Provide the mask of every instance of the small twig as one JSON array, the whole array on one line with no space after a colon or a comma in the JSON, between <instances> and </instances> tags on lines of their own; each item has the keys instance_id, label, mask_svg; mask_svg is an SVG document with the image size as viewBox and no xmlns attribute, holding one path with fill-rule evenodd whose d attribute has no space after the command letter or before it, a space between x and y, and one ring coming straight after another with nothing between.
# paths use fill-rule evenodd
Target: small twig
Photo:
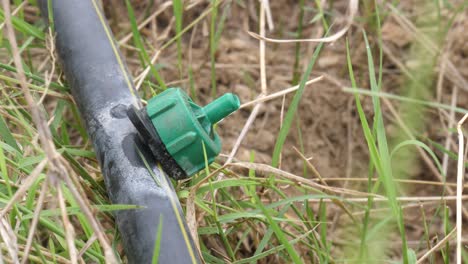
<instances>
[{"instance_id":1,"label":"small twig","mask_svg":"<svg viewBox=\"0 0 468 264\"><path fill-rule=\"evenodd\" d=\"M17 14L20 10L24 8L24 6L29 2L25 1L23 2L15 8L16 9L11 12L11 13L13 16ZM1 23L0 24L0 30L2 30L5 25L5 22Z\"/></svg>"},{"instance_id":2,"label":"small twig","mask_svg":"<svg viewBox=\"0 0 468 264\"><path fill-rule=\"evenodd\" d=\"M0 232L1 236L9 254L12 257L11 262L20 264L19 263L18 254L18 247L15 233L14 233L10 224L4 217L2 217L0 223Z\"/></svg>"},{"instance_id":3,"label":"small twig","mask_svg":"<svg viewBox=\"0 0 468 264\"><path fill-rule=\"evenodd\" d=\"M135 81L138 80L138 82L135 87L136 90L139 90L149 72L151 68L152 67L147 67L140 75L135 78ZM151 59L151 64L154 65L157 60L158 59L161 52L161 50L157 50L157 51L153 57Z\"/></svg>"},{"instance_id":4,"label":"small twig","mask_svg":"<svg viewBox=\"0 0 468 264\"><path fill-rule=\"evenodd\" d=\"M446 182L445 183L436 181L415 180L405 179L393 179L394 182L410 184L415 184L430 185L443 187L447 186L456 187L456 183ZM368 178L364 177L355 178L355 177L351 178L345 177L331 177L333 178L311 179L312 180L317 181L321 181L330 182L339 181L368 182L369 180ZM374 182L378 181L377 177L370 180ZM468 188L468 184L464 184L463 188Z\"/></svg>"},{"instance_id":5,"label":"small twig","mask_svg":"<svg viewBox=\"0 0 468 264\"><path fill-rule=\"evenodd\" d=\"M268 165L264 164L249 162L236 162L232 163L226 164L226 166L242 167L248 169L253 169L259 172L263 172L269 174L273 174L298 183L299 184L303 184L311 187L328 191L335 193L346 194L357 196L367 197L369 196L385 198L385 197L380 195L352 190L329 186L323 185L309 179L290 173Z\"/></svg>"},{"instance_id":6,"label":"small twig","mask_svg":"<svg viewBox=\"0 0 468 264\"><path fill-rule=\"evenodd\" d=\"M333 42L342 37L348 30L351 26L353 22L355 16L358 10L359 0L349 0L349 13L346 20L347 22L344 28L339 31L331 36L322 38L300 39L280 39L268 38L264 36L257 34L253 32L246 32L251 36L260 40L276 43L287 43L310 42Z\"/></svg>"},{"instance_id":7,"label":"small twig","mask_svg":"<svg viewBox=\"0 0 468 264\"><path fill-rule=\"evenodd\" d=\"M456 228L455 228L441 240L433 247L429 250L421 257L417 260L416 264L420 264L435 251L442 247L451 237L455 232Z\"/></svg>"},{"instance_id":8,"label":"small twig","mask_svg":"<svg viewBox=\"0 0 468 264\"><path fill-rule=\"evenodd\" d=\"M293 147L293 149L301 158L305 163L306 161L307 167L312 170L313 173L321 183L328 186L328 185L321 175L312 163L305 157L303 153L299 151L296 147Z\"/></svg>"},{"instance_id":9,"label":"small twig","mask_svg":"<svg viewBox=\"0 0 468 264\"><path fill-rule=\"evenodd\" d=\"M89 205L88 200L83 198L83 197L78 190L71 178L67 173L63 178L64 181L71 193L74 198L78 204L83 214L89 222L91 227L95 233L104 251L105 258L107 263L118 263L118 262L113 252L113 250L109 243L101 225L93 214Z\"/></svg>"},{"instance_id":10,"label":"small twig","mask_svg":"<svg viewBox=\"0 0 468 264\"><path fill-rule=\"evenodd\" d=\"M447 135L444 147L446 148L444 149L450 149L450 147L452 140L452 131L450 131L450 127L451 129L454 124L455 118L455 113L454 108L456 107L458 91L458 89L455 85L452 92L451 105L452 109L450 111L448 123L447 127L448 127ZM447 175L448 169L448 165L449 157L448 153L444 153L443 157L442 166L443 171L445 175Z\"/></svg>"},{"instance_id":11,"label":"small twig","mask_svg":"<svg viewBox=\"0 0 468 264\"><path fill-rule=\"evenodd\" d=\"M40 213L43 207L43 203L48 189L49 182L47 179L41 184L43 184L41 190L34 212L34 216L31 223L30 228L27 239L26 248L25 246L23 258L21 263L23 264L27 263L30 251L34 237L34 235L40 217Z\"/></svg>"},{"instance_id":12,"label":"small twig","mask_svg":"<svg viewBox=\"0 0 468 264\"><path fill-rule=\"evenodd\" d=\"M457 185L456 194L457 198L456 205L456 221L457 237L457 241L456 254L457 264L462 264L462 255L461 257L462 250L461 246L462 236L462 205L463 183L465 171L464 162L464 137L462 129L462 125L468 117L468 114L465 114L461 120L459 121L457 127L459 144L458 142L458 153L457 176Z\"/></svg>"},{"instance_id":13,"label":"small twig","mask_svg":"<svg viewBox=\"0 0 468 264\"><path fill-rule=\"evenodd\" d=\"M402 202L422 202L443 201L455 201L459 198L456 196L428 196L412 197L408 197L402 196L404 197L396 197L396 200ZM368 202L368 198L342 198L345 199L347 203L348 202L362 203L366 203ZM308 201L325 202L333 202L334 204L334 199L324 198L316 198L318 199L312 198L314 199L308 199ZM373 199L373 201L378 202L387 202L389 198L385 197L377 197ZM466 195L461 197L462 200L468 200L468 195Z\"/></svg>"},{"instance_id":14,"label":"small twig","mask_svg":"<svg viewBox=\"0 0 468 264\"><path fill-rule=\"evenodd\" d=\"M196 215L195 203L196 193L200 186L204 183L210 179L215 175L217 175L220 171L226 168L222 166L209 174L209 175L201 180L193 186L191 187L186 203L186 218L187 224L196 245L198 251L201 255L198 235L198 231L197 227L198 227Z\"/></svg>"},{"instance_id":15,"label":"small twig","mask_svg":"<svg viewBox=\"0 0 468 264\"><path fill-rule=\"evenodd\" d=\"M225 164L230 163L233 159L239 148L243 140L254 121L259 111L262 106L262 103L257 103L254 107L245 124L231 151Z\"/></svg>"},{"instance_id":16,"label":"small twig","mask_svg":"<svg viewBox=\"0 0 468 264\"><path fill-rule=\"evenodd\" d=\"M269 30L272 31L274 30L274 24L271 10L270 5L270 1L268 0L264 0L266 15L267 22Z\"/></svg>"},{"instance_id":17,"label":"small twig","mask_svg":"<svg viewBox=\"0 0 468 264\"><path fill-rule=\"evenodd\" d=\"M78 259L81 259L83 254L86 252L97 239L97 237L95 233L94 233L88 240L84 246L82 247L77 256Z\"/></svg>"},{"instance_id":18,"label":"small twig","mask_svg":"<svg viewBox=\"0 0 468 264\"><path fill-rule=\"evenodd\" d=\"M3 218L6 213L16 204L16 202L20 200L29 189L32 185L37 179L47 163L47 159L44 159L37 165L31 173L31 174L21 186L10 199L6 205L0 212L0 218Z\"/></svg>"},{"instance_id":19,"label":"small twig","mask_svg":"<svg viewBox=\"0 0 468 264\"><path fill-rule=\"evenodd\" d=\"M259 111L262 106L262 101L259 101L255 106L251 113L235 143L233 148L225 164L230 163L233 159L236 153L247 133L254 121ZM261 91L260 95L257 99L261 99L265 97L267 93L266 67L265 56L265 41L260 40L259 46L260 66L260 71ZM265 0L260 0L260 21L259 19L260 27L260 35L265 35ZM222 178L222 174L219 175L218 180Z\"/></svg>"},{"instance_id":20,"label":"small twig","mask_svg":"<svg viewBox=\"0 0 468 264\"><path fill-rule=\"evenodd\" d=\"M404 210L417 207L420 209L421 205L430 206L428 205L438 206L442 200L443 201L448 202L455 201L455 196L453 200L435 199L436 200L423 201L408 201L408 204L402 204L400 208ZM391 208L389 207L384 207L382 208L377 208L364 211L353 212L353 215L356 216L363 215L369 213L376 214L374 213L390 212ZM385 218L385 214L383 214L379 216ZM368 203L368 198L367 201L361 201L364 203ZM384 201L382 202L388 202L388 200ZM441 197L444 198L444 196ZM402 202L404 201L399 201Z\"/></svg>"},{"instance_id":21,"label":"small twig","mask_svg":"<svg viewBox=\"0 0 468 264\"><path fill-rule=\"evenodd\" d=\"M280 114L280 124L279 128L281 132L281 130L283 126L284 115L286 96L284 95L283 94L282 99ZM280 151L279 156L277 168L281 169L282 161L282 151Z\"/></svg>"},{"instance_id":22,"label":"small twig","mask_svg":"<svg viewBox=\"0 0 468 264\"><path fill-rule=\"evenodd\" d=\"M317 177L322 184L326 186L329 186L327 182L323 180L323 178L321 175L312 163L305 157L303 153L300 152L297 148L293 147L295 151L313 172ZM346 206L341 200L335 198L331 198L332 202L342 209L353 221L354 222L356 222L356 220L349 209ZM328 193L330 192L325 192Z\"/></svg>"},{"instance_id":23,"label":"small twig","mask_svg":"<svg viewBox=\"0 0 468 264\"><path fill-rule=\"evenodd\" d=\"M159 5L159 7L154 13L149 16L142 22L137 26L137 29L140 30L142 29L154 19L172 5L172 1L167 1ZM119 45L122 45L129 41L132 37L133 35L134 34L130 33L128 34L120 40L118 42Z\"/></svg>"},{"instance_id":24,"label":"small twig","mask_svg":"<svg viewBox=\"0 0 468 264\"><path fill-rule=\"evenodd\" d=\"M46 71L45 76L45 90L42 96L36 105L40 105L48 94L49 88L50 88L50 84L54 75L55 69L56 60L55 56L55 52L54 35L51 28L49 28L48 33L48 37L46 42L46 46L49 53L49 55L51 59L51 63L52 67L49 75Z\"/></svg>"},{"instance_id":25,"label":"small twig","mask_svg":"<svg viewBox=\"0 0 468 264\"><path fill-rule=\"evenodd\" d=\"M261 89L261 93L264 95L268 94L267 93L266 65L265 50L265 41L260 39L259 44L260 66L260 73ZM260 36L263 37L265 36L265 20L266 6L268 5L268 1L266 0L260 0Z\"/></svg>"},{"instance_id":26,"label":"small twig","mask_svg":"<svg viewBox=\"0 0 468 264\"><path fill-rule=\"evenodd\" d=\"M57 196L63 223L65 232L65 236L68 248L68 249L70 260L72 264L76 264L78 263L77 256L77 251L74 242L75 233L72 225L69 220L66 209L65 200L63 196L63 194L62 187L63 189L62 183L58 182L56 182L55 187L57 192Z\"/></svg>"}]
</instances>

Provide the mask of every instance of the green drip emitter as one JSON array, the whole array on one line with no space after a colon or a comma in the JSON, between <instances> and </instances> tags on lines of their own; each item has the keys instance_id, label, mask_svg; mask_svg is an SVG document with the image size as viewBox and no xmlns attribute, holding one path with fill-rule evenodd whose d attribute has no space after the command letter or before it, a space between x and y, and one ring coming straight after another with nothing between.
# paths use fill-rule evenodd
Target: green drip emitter
<instances>
[{"instance_id":1,"label":"green drip emitter","mask_svg":"<svg viewBox=\"0 0 468 264\"><path fill-rule=\"evenodd\" d=\"M221 150L221 140L212 126L241 107L238 96L228 92L207 105L202 107L193 102L189 96L180 88L170 88L149 100L147 106L141 109L131 107L128 112L129 118L136 127L140 137L149 147L157 160L167 174L177 180L189 177L205 168L205 162L212 163Z\"/></svg>"}]
</instances>

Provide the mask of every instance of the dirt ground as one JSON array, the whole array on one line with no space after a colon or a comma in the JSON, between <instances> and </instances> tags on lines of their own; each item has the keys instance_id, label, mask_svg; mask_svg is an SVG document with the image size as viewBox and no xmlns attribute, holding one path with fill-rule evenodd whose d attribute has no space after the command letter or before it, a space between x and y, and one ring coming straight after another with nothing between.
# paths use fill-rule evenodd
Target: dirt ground
<instances>
[{"instance_id":1,"label":"dirt ground","mask_svg":"<svg viewBox=\"0 0 468 264\"><path fill-rule=\"evenodd\" d=\"M299 113L299 124L295 124L285 146L281 165L284 169L302 173L303 163L292 147L300 148L298 126L301 132L304 152L308 157L312 157L317 168L325 176L343 176L348 167L352 166L348 161L351 151L356 151L352 156L359 158L359 144L349 139L362 138L359 128L359 122L352 108L352 95L341 92L342 86L349 86L347 75L344 41L338 41L324 50L313 72L312 76L326 75L323 81L308 86L301 101ZM258 24L257 5L248 0L244 7L232 4L220 41L216 59L218 93L231 92L238 94L242 102L247 102L256 98L260 92L260 83L258 41L247 34L247 31L257 31ZM236 159L249 161L250 151L255 151L257 162L269 163L280 127L282 108L286 110L292 95L287 95L284 102L281 97L268 102L261 109L254 123L237 154ZM183 39L184 50L190 49L192 66L194 70L194 80L199 101L203 104L209 102L211 87L209 59L209 42L207 38L207 24L202 22L196 29L190 48L190 33ZM266 52L266 65L268 94L290 87L294 63L295 44L282 45L268 44ZM223 154L229 154L253 108L248 106L222 122L218 130L223 140ZM287 34L296 30L299 12L293 1L273 1L271 5L275 26ZM158 63L169 66L161 72L167 82L177 82L177 85L188 90L189 84L187 79L180 80L178 71L174 64L177 59L175 47L162 53ZM316 44L302 45L300 66L301 72L305 68ZM304 37L318 36L323 32L319 26L307 26L304 30ZM334 6L337 12L346 13L347 1L337 1ZM169 10L160 16L161 24L166 24L172 14ZM313 19L314 12L305 13L304 22ZM130 63L136 60L128 53ZM139 68L130 66L136 74ZM344 23L335 24L336 29ZM267 33L275 35L277 30ZM190 60L186 55L183 60Z\"/></svg>"},{"instance_id":2,"label":"dirt ground","mask_svg":"<svg viewBox=\"0 0 468 264\"><path fill-rule=\"evenodd\" d=\"M299 111L283 152L281 167L295 173L303 173L303 163L292 147L302 149L305 155L312 158L314 164L323 177L336 177L363 176L368 162L367 151L359 119L355 110L353 95L342 91L343 87L350 87L346 58L345 39L327 45L315 66L311 77L323 75L323 80L308 86L301 101ZM244 103L254 99L260 94L260 80L258 40L248 35L247 31L258 32L258 5L252 1L230 6L216 54L216 72L219 96L226 91L238 94ZM415 62L408 59L415 36L390 16L382 22L382 38L386 48L383 59L384 63L382 91L400 93L408 79L403 73L399 64L410 68ZM250 152L254 151L258 162L269 162L281 123L282 109L286 110L292 97L291 93L284 100L277 98L264 105L236 155L239 160L249 160ZM183 36L183 60L193 67L196 92L199 102L204 104L211 100L211 87L209 58L208 19ZM295 44L284 44L266 43L266 66L268 94L290 87L294 63ZM468 35L464 30L467 24L466 13L461 13L449 31L447 38L451 44L444 40L444 50L463 79L468 75L467 59L468 47L466 43ZM271 1L271 10L275 29L267 32L267 36L292 38L293 32L297 31L299 11L296 1ZM366 50L358 22L346 35L350 42L352 58L360 87L368 89ZM223 154L229 154L253 108L247 107L222 122L218 130L224 141ZM188 78L181 79L176 66L177 54L175 45L160 54L158 63L165 66L162 71L163 78L168 82L189 90ZM172 11L168 8L157 17L157 24L147 26L147 30L142 31L148 39L169 33L166 26L171 25ZM424 1L404 1L400 10L414 23L419 16L435 13L430 7L422 8ZM348 1L333 1L333 7L325 4L324 9L329 8L334 28L338 29L344 26ZM436 74L431 87L427 87L435 100L449 104L453 85L449 76L444 79L440 91L436 91L437 79ZM301 44L300 69L305 70L316 44ZM320 23L305 23L303 38L317 37L324 33ZM136 76L141 70L135 53L127 50L125 54L131 70ZM119 31L128 32L128 22L116 23L109 14L114 31L119 39ZM183 14L187 24L202 11L203 5ZM460 107L466 105L466 96L462 87L457 99ZM437 140L447 137L432 127L428 133ZM316 13L309 9L304 15L303 21L312 21ZM377 56L376 36L368 32L370 40ZM125 6L114 1L111 8L125 10ZM159 38L154 45L155 50L162 42ZM145 9L146 1L142 1L141 9ZM389 128L394 125L390 119ZM303 138L301 146L299 133ZM432 176L416 175L423 178ZM366 106L371 115L372 109Z\"/></svg>"},{"instance_id":3,"label":"dirt ground","mask_svg":"<svg viewBox=\"0 0 468 264\"><path fill-rule=\"evenodd\" d=\"M310 170L304 175L304 162L294 149L299 149L311 162L323 178L358 178L367 177L369 153L355 104L354 95L342 90L351 86L346 59L346 38L349 42L353 65L359 88L369 89L366 48L362 33L363 28L368 33L375 63L378 67L378 33L369 21L376 18L367 15L363 4L347 34L335 42L326 44L309 78L323 76L322 80L307 86L300 102L299 109L282 153L281 168L286 171L312 178ZM425 60L415 55L421 47L426 47L438 26L429 23L430 19L440 17L438 21L447 22L457 11L449 7L441 9L440 14L425 0L412 0L399 3L400 18L382 1L384 7L382 26L383 65L382 76L382 91L407 97L412 77L417 80L417 71ZM217 96L227 92L237 93L243 103L256 99L260 93L259 41L246 32L258 32L258 1L224 1L219 10L218 16L227 15L216 53ZM459 12L444 38L435 41L435 48L430 45L427 51L421 51L424 57L433 58L434 65L427 84L423 87L428 101L451 105L453 96L457 107L468 108L467 86L468 68L468 12L464 10ZM235 156L235 160L250 161L251 152L255 152L255 162L270 164L273 151L284 115L292 99L293 93L268 101L263 106ZM212 100L210 59L209 22L208 17L182 36L183 64L186 71L189 66L193 71L193 82L198 103L205 104ZM417 137L431 146L439 160L443 161L443 152L431 145L428 139L444 146L449 138L448 145L450 150L456 154L457 148L455 125L462 115L456 114L451 116L450 111L432 108L427 108L420 119L422 125L413 132ZM295 60L295 44L267 43L265 58L268 94L291 87ZM129 44L132 39L122 42L131 31L124 2L115 0L104 1L104 9L133 76L138 76L142 70L137 52ZM273 38L295 38L300 12L297 1L290 0L270 1L274 30L266 30L266 35ZM161 11L155 20L145 26L141 32L146 42L154 49L147 52L152 55L168 40L175 35L172 7L156 0L154 5L160 5ZM254 107L250 106L242 109L220 123L217 130L223 140L222 161L230 153ZM179 86L190 92L191 83L185 71L181 76L177 67L177 45L171 45L160 54L157 64L162 66L160 73L169 86ZM332 26L333 33L345 26L349 0L332 1L321 1ZM383 112L389 138L396 137L403 129L397 118L405 115L398 100L387 100L392 105L383 102ZM434 171L432 162L417 152L414 162L406 171L410 179L436 181L440 180ZM324 32L321 22L315 19L317 13L313 1L307 1L302 38L314 38L322 36ZM409 243L417 243L423 232L418 211L408 211L406 217L416 221L407 221ZM198 18L208 6L207 1L190 1L191 8L184 12L184 27ZM415 188L407 185L401 193L412 196L434 196L442 194L440 187ZM299 69L304 73L317 43L301 43ZM139 22L143 21L150 1L132 1ZM449 159L447 163L447 182L456 182L456 160ZM358 182L336 181L329 184L361 191L364 186ZM367 116L370 121L373 113L370 96L361 96ZM441 233L441 223L434 223L432 234ZM335 243L340 244L339 237L346 229L337 230ZM449 1L447 5L461 6L461 1ZM395 107L397 115L392 112L391 106Z\"/></svg>"},{"instance_id":4,"label":"dirt ground","mask_svg":"<svg viewBox=\"0 0 468 264\"><path fill-rule=\"evenodd\" d=\"M315 66L311 77L324 76L323 80L308 86L301 100L299 110L285 145L282 157L281 168L299 175L303 174L304 163L293 148L298 148L308 157L323 177L366 177L369 159L368 150L357 113L353 95L341 89L351 85L346 64L345 37L349 39L353 63L360 88L369 89L365 43L362 36L362 27L368 32L377 67L378 52L377 35L369 25L358 22L365 20L365 9L361 6L359 17L345 36L333 43L327 44ZM254 1L247 1L240 4L231 4L216 54L217 94L232 92L238 94L243 103L255 99L260 93L259 41L248 35L247 31L258 32L258 4ZM468 99L463 81L468 77L468 21L466 11L461 11L456 17L453 26L449 28L446 38L433 40L440 46L441 56L432 55L435 61L435 70L426 89L429 93L429 100L450 105L454 87L459 86L455 104L460 107L467 107ZM418 67L418 59L412 55L419 37L386 8L382 26L383 53L382 90L393 94L405 94L409 78L405 71L411 72ZM242 161L249 161L251 152L255 152L256 162L270 163L283 116L292 98L291 94L282 99L281 97L265 103L242 144L235 158ZM207 103L210 99L211 85L209 55L209 21L205 20L183 38L183 60L193 67L195 87L199 103ZM268 93L276 92L291 86L295 54L295 44L266 43L266 69ZM275 29L265 34L277 38L293 38L298 26L299 9L296 1L270 1ZM455 128L454 123L462 116L456 115L451 122L448 111L428 109L423 118L423 131L419 134L443 145L447 138L447 127ZM250 114L253 107L247 107L223 121L218 130L223 140L223 155L229 154ZM427 1L405 1L398 6L405 18L418 26L424 36L434 30L434 26L421 21L421 17L431 17L435 15L434 6L427 5ZM181 79L174 62L177 58L175 45L161 53L157 63L167 66L161 71L164 79L188 90L190 85L186 75ZM332 26L336 31L344 26L348 1L322 1L331 15ZM438 180L431 169L429 162L419 155L407 172L411 179ZM169 8L158 16L157 23L142 31L149 40L167 32L166 26L171 24L172 12ZM436 187L414 188L410 186L401 191L408 196L441 195L441 189ZM305 70L316 44L302 43L300 53L300 72ZM401 127L384 103L384 111L389 137L395 136ZM319 22L305 24L302 38L320 37L324 30ZM408 222L409 239L418 239L423 231L418 223ZM135 53L125 50L133 75L137 75L140 71ZM456 160L448 160L447 182L455 182ZM185 21L189 22L198 15L203 4L184 14ZM368 117L373 116L369 97L362 97ZM304 15L303 21L312 21L316 13L309 8ZM120 28L128 29L128 24L113 23L117 37ZM453 11L442 9L441 16L447 19L453 15ZM450 145L452 151L456 151L456 139L452 133ZM442 56L449 59L454 69L441 61ZM359 189L360 183L349 183L348 188ZM417 219L421 216L410 212L407 217ZM443 160L443 153L434 148L439 159ZM399 101L391 100L391 104L398 109ZM156 50L161 40L152 42ZM340 182L331 184L343 186ZM146 7L143 0L141 8Z\"/></svg>"},{"instance_id":5,"label":"dirt ground","mask_svg":"<svg viewBox=\"0 0 468 264\"><path fill-rule=\"evenodd\" d=\"M282 154L281 169L303 176L304 163L293 147L300 149L324 178L346 178L367 177L369 157L353 95L342 90L351 85L347 69L345 37L327 45L314 68L311 77L324 76L323 80L308 86L301 100L298 112ZM258 32L258 4L254 1L247 1L240 4L231 4L216 54L216 70L218 93L231 92L238 94L243 102L251 101L260 94L259 41L248 35L247 31ZM446 37L439 42L440 52L437 56L427 51L426 55L434 58L435 67L428 86L424 87L429 94L428 100L450 105L453 89L457 87L456 105L463 108L468 107L467 86L462 86L468 75L468 21L466 9L457 16ZM386 8L382 27L383 53L382 90L389 93L405 95L411 82L405 71L412 72L418 70L418 58L414 54L421 37L413 32ZM251 152L255 152L256 162L270 163L282 118L292 98L292 93L284 98L277 98L264 104L235 157L238 161L249 161ZM183 60L193 68L195 85L198 101L203 104L211 100L211 89L209 51L209 21L205 20L183 38ZM266 68L268 93L272 93L292 86L295 51L295 44L266 43ZM368 32L375 63L378 67L378 44L375 29L364 23L365 9L361 7L359 17L346 35L350 43L352 60L359 87L369 89L367 60L365 45L362 35L362 27ZM277 38L293 38L298 26L299 9L296 1L270 1L275 29L265 35ZM426 137L442 145L446 142L448 125L453 129L461 116L457 114L451 122L448 111L429 109L421 116L422 124L417 137ZM436 16L434 8L425 1L404 1L399 7L404 16L425 35L430 35L436 26L427 23L423 18ZM218 130L223 140L223 155L229 154L250 114L253 107L247 107L223 121ZM189 90L190 85L186 76L181 79L176 66L177 54L175 45L161 53L158 63L167 66L161 71L165 80ZM408 167L406 172L410 179L438 181L429 161L418 154L412 166ZM333 27L336 31L344 26L348 1L334 1L331 8L329 1L321 1L326 3L324 9L329 11ZM421 226L419 210L409 210L406 217L415 221L407 221L409 243L417 244L424 231ZM156 33L150 25L145 33L148 38L166 32L166 26L171 24L171 10L167 9L157 18ZM396 136L402 129L387 105L384 103L384 115L389 138ZM402 193L413 196L441 195L441 189L436 187L419 188L406 186ZM300 72L305 70L316 44L302 43L300 53ZM320 37L323 33L322 24L316 23L304 23L303 38ZM126 50L126 54L133 74L138 75L140 68L134 62L138 62L133 52ZM448 160L447 182L455 182L456 160ZM200 13L201 8L196 7L183 16L187 24ZM372 116L372 108L369 97L362 97L368 118ZM312 21L316 13L309 9L305 12L303 21ZM442 232L442 224L434 223L430 231L436 235ZM449 144L452 151L456 153L456 137L452 132ZM364 186L360 183L350 182L345 187L360 190ZM441 61L443 55L454 64L454 70ZM443 9L440 15L447 19L454 13ZM348 230L340 228L334 236L338 245L340 234ZM439 159L443 160L443 152L433 148ZM399 101L391 100L391 104L398 110ZM343 186L343 182L332 183L332 185ZM156 40L155 49L163 42ZM399 245L395 245L395 252L398 256ZM127 24L123 23L120 27L127 28ZM307 177L313 177L309 170ZM118 26L113 29L118 34Z\"/></svg>"}]
</instances>

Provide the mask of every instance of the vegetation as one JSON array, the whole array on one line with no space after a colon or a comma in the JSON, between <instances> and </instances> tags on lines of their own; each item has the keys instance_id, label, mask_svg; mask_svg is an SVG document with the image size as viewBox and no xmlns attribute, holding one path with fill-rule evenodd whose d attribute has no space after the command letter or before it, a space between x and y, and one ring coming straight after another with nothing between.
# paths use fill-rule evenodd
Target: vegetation
<instances>
[{"instance_id":1,"label":"vegetation","mask_svg":"<svg viewBox=\"0 0 468 264\"><path fill-rule=\"evenodd\" d=\"M467 52L466 45L468 20L465 1L359 1L355 0L245 1L218 0L208 1L104 1L104 11L128 64L140 97L145 100L169 87L181 86L198 102L205 103L225 92L238 93L244 103L239 111L216 127L224 139L223 156L188 181L174 183L191 231L206 263L454 263L456 259L468 264L465 247L461 248L461 258L457 258L457 246L465 240L466 230L456 218L466 220L468 209L455 206L455 200L464 201L467 197L456 191L457 172L464 177L465 148L458 149L457 122L467 112ZM98 262L126 261L121 238L112 216L112 211L136 209L136 205L113 205L109 202L100 170L88 136L55 53L53 23L47 28L35 1L4 0L0 15L0 120L0 248L4 262L68 263L75 258L85 263ZM155 245L155 264L160 245ZM15 32L7 31L11 24ZM50 11L49 22L54 20Z\"/></svg>"}]
</instances>

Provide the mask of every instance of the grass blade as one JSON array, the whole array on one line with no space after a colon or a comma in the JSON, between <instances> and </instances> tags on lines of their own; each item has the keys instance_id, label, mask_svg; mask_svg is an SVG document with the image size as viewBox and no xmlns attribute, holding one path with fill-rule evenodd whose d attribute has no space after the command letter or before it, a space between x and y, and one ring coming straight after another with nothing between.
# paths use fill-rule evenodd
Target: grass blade
<instances>
[{"instance_id":1,"label":"grass blade","mask_svg":"<svg viewBox=\"0 0 468 264\"><path fill-rule=\"evenodd\" d=\"M275 145L272 157L272 167L278 167L280 155L286 139L290 129L292 125L293 120L298 108L301 99L304 92L305 85L319 56L321 50L323 46L323 43L319 43L315 50L306 70L306 71L302 77L299 87L294 96L285 116L282 127L281 128Z\"/></svg>"},{"instance_id":2,"label":"grass blade","mask_svg":"<svg viewBox=\"0 0 468 264\"><path fill-rule=\"evenodd\" d=\"M157 231L155 243L153 253L152 264L157 264L159 260L160 251L161 243L162 232L163 220L163 215L160 215L160 217Z\"/></svg>"},{"instance_id":3,"label":"grass blade","mask_svg":"<svg viewBox=\"0 0 468 264\"><path fill-rule=\"evenodd\" d=\"M164 89L168 88L162 78L159 74L158 70L151 64L151 60L147 52L143 43L143 40L139 31L135 16L134 11L131 4L129 0L124 1L126 4L133 35L133 39L136 46L139 50L139 54L143 67L150 66L150 70L160 86Z\"/></svg>"},{"instance_id":4,"label":"grass blade","mask_svg":"<svg viewBox=\"0 0 468 264\"><path fill-rule=\"evenodd\" d=\"M173 0L173 10L175 18L176 33L179 37L177 39L177 53L179 73L182 73L182 53L181 38L180 33L182 30L183 16L183 1L181 0Z\"/></svg>"}]
</instances>

